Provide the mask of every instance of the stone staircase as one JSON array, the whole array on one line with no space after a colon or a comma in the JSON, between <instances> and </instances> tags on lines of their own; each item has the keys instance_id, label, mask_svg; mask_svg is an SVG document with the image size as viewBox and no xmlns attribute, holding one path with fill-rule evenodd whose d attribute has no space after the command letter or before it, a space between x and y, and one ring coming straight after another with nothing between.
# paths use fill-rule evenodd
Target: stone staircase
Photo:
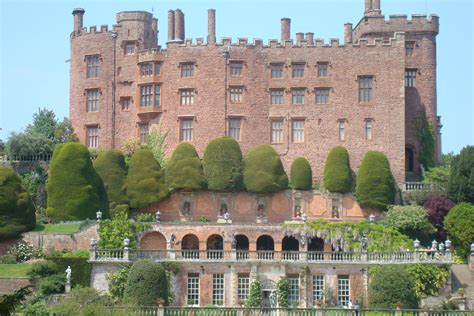
<instances>
[{"instance_id":1,"label":"stone staircase","mask_svg":"<svg viewBox=\"0 0 474 316\"><path fill-rule=\"evenodd\" d=\"M473 308L474 308L474 271L469 270L469 266L466 264L453 264L451 268L452 274L451 288L453 296L457 296L457 292L460 287L465 287L465 296L467 299L467 306Z\"/></svg>"}]
</instances>

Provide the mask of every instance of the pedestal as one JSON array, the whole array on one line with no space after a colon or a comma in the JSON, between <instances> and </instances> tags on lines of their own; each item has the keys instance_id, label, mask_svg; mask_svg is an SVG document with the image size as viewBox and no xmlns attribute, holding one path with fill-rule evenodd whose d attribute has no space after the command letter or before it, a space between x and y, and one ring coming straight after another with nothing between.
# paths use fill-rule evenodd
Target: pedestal
<instances>
[{"instance_id":1,"label":"pedestal","mask_svg":"<svg viewBox=\"0 0 474 316\"><path fill-rule=\"evenodd\" d=\"M65 285L65 293L67 294L71 292L71 283L69 282L68 281Z\"/></svg>"}]
</instances>

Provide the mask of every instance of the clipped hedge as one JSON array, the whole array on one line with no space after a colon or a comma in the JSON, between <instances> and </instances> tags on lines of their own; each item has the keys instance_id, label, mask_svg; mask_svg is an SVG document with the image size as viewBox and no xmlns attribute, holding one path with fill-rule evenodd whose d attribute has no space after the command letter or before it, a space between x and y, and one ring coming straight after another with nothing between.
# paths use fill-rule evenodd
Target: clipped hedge
<instances>
[{"instance_id":1,"label":"clipped hedge","mask_svg":"<svg viewBox=\"0 0 474 316\"><path fill-rule=\"evenodd\" d=\"M145 306L152 306L156 305L161 298L168 305L169 288L168 290L168 281L166 273L162 266L150 260L142 260L134 263L130 270L124 292L124 300L129 303Z\"/></svg>"},{"instance_id":2,"label":"clipped hedge","mask_svg":"<svg viewBox=\"0 0 474 316\"><path fill-rule=\"evenodd\" d=\"M331 192L336 192L345 193L351 191L352 181L352 177L349 156L347 149L341 146L337 146L332 149L329 153L324 167L324 175L323 180L325 189Z\"/></svg>"},{"instance_id":3,"label":"clipped hedge","mask_svg":"<svg viewBox=\"0 0 474 316\"><path fill-rule=\"evenodd\" d=\"M53 262L57 268L56 272L61 275L65 275L65 271L69 265L72 271L71 274L71 282L73 287L77 285L84 287L90 287L90 281L92 268L92 264L88 263L88 258L72 257L48 257L47 260Z\"/></svg>"},{"instance_id":4,"label":"clipped hedge","mask_svg":"<svg viewBox=\"0 0 474 316\"><path fill-rule=\"evenodd\" d=\"M456 248L457 254L465 258L470 253L470 245L474 240L474 204L463 202L453 207L448 213L444 219L444 226L448 234L448 237L452 240L453 244Z\"/></svg>"},{"instance_id":5,"label":"clipped hedge","mask_svg":"<svg viewBox=\"0 0 474 316\"><path fill-rule=\"evenodd\" d=\"M282 163L278 154L272 146L264 144L255 146L249 151L244 160L244 183L247 190L254 193L268 193L277 192L288 188L288 178L284 170Z\"/></svg>"},{"instance_id":6,"label":"clipped hedge","mask_svg":"<svg viewBox=\"0 0 474 316\"><path fill-rule=\"evenodd\" d=\"M222 137L212 140L206 147L203 157L203 163L204 173L207 179L209 189L215 191L239 191L243 189L243 173L242 154L239 144L233 139L229 137Z\"/></svg>"},{"instance_id":7,"label":"clipped hedge","mask_svg":"<svg viewBox=\"0 0 474 316\"><path fill-rule=\"evenodd\" d=\"M361 207L368 208L372 208L386 210L388 205L393 204L394 202L396 191L395 182L391 172L389 162L385 155L381 152L373 151L368 151L363 159L357 176L356 187L356 191L357 199Z\"/></svg>"},{"instance_id":8,"label":"clipped hedge","mask_svg":"<svg viewBox=\"0 0 474 316\"><path fill-rule=\"evenodd\" d=\"M175 189L196 190L201 190L206 188L206 179L204 175L203 167L200 159L193 145L189 143L180 143L174 150L170 160L168 161L165 173L165 179L168 186L171 190Z\"/></svg>"},{"instance_id":9,"label":"clipped hedge","mask_svg":"<svg viewBox=\"0 0 474 316\"><path fill-rule=\"evenodd\" d=\"M120 151L113 149L100 151L96 159L94 160L93 165L103 182L111 208L113 208L117 205L128 204L128 200L125 193L125 188L124 186L127 175L127 169L124 156Z\"/></svg>"},{"instance_id":10,"label":"clipped hedge","mask_svg":"<svg viewBox=\"0 0 474 316\"><path fill-rule=\"evenodd\" d=\"M299 157L294 160L291 167L291 187L296 190L312 190L312 172L311 167L308 161L304 157Z\"/></svg>"}]
</instances>

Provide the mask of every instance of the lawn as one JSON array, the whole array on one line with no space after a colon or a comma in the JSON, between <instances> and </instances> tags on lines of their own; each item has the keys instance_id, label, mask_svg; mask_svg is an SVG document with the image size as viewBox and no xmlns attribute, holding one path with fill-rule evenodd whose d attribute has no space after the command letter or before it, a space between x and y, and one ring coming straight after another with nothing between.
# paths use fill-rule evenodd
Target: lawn
<instances>
[{"instance_id":1,"label":"lawn","mask_svg":"<svg viewBox=\"0 0 474 316\"><path fill-rule=\"evenodd\" d=\"M62 224L37 224L34 230L32 230L36 232L49 233L60 233L67 234L74 233L78 231L79 231L80 225L79 223L64 223Z\"/></svg>"},{"instance_id":2,"label":"lawn","mask_svg":"<svg viewBox=\"0 0 474 316\"><path fill-rule=\"evenodd\" d=\"M32 265L31 264L23 263L19 263L15 264L0 264L0 278L17 277L27 277L27 273L31 270Z\"/></svg>"}]
</instances>

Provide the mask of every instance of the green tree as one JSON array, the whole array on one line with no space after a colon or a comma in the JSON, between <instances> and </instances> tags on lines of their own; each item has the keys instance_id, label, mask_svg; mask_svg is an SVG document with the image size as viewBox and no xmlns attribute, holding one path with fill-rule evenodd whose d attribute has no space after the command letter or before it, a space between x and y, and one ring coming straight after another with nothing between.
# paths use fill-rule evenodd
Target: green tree
<instances>
[{"instance_id":1,"label":"green tree","mask_svg":"<svg viewBox=\"0 0 474 316\"><path fill-rule=\"evenodd\" d=\"M435 161L434 157L435 153L435 140L433 128L431 124L428 120L424 110L419 112L419 114L415 122L416 128L416 135L420 144L420 152L418 156L418 160L420 164L422 164L425 169L428 170L434 166L435 166Z\"/></svg>"},{"instance_id":2,"label":"green tree","mask_svg":"<svg viewBox=\"0 0 474 316\"><path fill-rule=\"evenodd\" d=\"M323 180L325 189L331 192L336 192L345 193L351 191L352 181L352 177L349 156L347 149L341 146L337 146L332 149L329 153L324 167L324 176Z\"/></svg>"},{"instance_id":3,"label":"green tree","mask_svg":"<svg viewBox=\"0 0 474 316\"><path fill-rule=\"evenodd\" d=\"M78 142L79 140L73 129L71 121L67 118L64 118L63 121L59 122L54 132L54 137L56 141L56 142L60 143L73 142Z\"/></svg>"},{"instance_id":4,"label":"green tree","mask_svg":"<svg viewBox=\"0 0 474 316\"><path fill-rule=\"evenodd\" d=\"M203 157L203 163L204 173L207 179L209 189L215 191L238 191L243 189L243 175L242 154L239 144L233 139L229 137L222 137L212 140L206 147Z\"/></svg>"},{"instance_id":5,"label":"green tree","mask_svg":"<svg viewBox=\"0 0 474 316\"><path fill-rule=\"evenodd\" d=\"M277 283L277 290L276 288L277 295L277 299L278 307L282 308L289 307L289 282L287 278L281 278Z\"/></svg>"},{"instance_id":6,"label":"green tree","mask_svg":"<svg viewBox=\"0 0 474 316\"><path fill-rule=\"evenodd\" d=\"M262 291L261 284L259 280L254 280L250 285L249 294L247 299L245 303L245 307L260 307L262 302Z\"/></svg>"},{"instance_id":7,"label":"green tree","mask_svg":"<svg viewBox=\"0 0 474 316\"><path fill-rule=\"evenodd\" d=\"M168 282L165 269L160 265L150 260L141 260L134 263L131 268L128 277L124 293L125 301L139 305L146 306L150 306L157 305L159 300L163 300L167 305L169 294Z\"/></svg>"},{"instance_id":8,"label":"green tree","mask_svg":"<svg viewBox=\"0 0 474 316\"><path fill-rule=\"evenodd\" d=\"M364 157L360 166L356 182L356 191L357 199L361 207L368 208L372 208L385 210L389 204L393 204L396 192L395 183L390 168L389 161L383 153L375 151L368 151Z\"/></svg>"},{"instance_id":9,"label":"green tree","mask_svg":"<svg viewBox=\"0 0 474 316\"><path fill-rule=\"evenodd\" d=\"M44 108L43 109L39 108L37 113L33 114L33 122L27 125L26 130L25 128L25 133L32 135L41 135L50 140L54 140L55 133L58 123L55 113L51 110Z\"/></svg>"},{"instance_id":10,"label":"green tree","mask_svg":"<svg viewBox=\"0 0 474 316\"><path fill-rule=\"evenodd\" d=\"M109 210L106 192L102 180L93 167L88 150L83 144L71 142L56 146L50 166L49 177L46 188L48 197L48 206L46 214L55 221L70 221L96 218L96 212L101 210L104 218L109 218Z\"/></svg>"},{"instance_id":11,"label":"green tree","mask_svg":"<svg viewBox=\"0 0 474 316\"><path fill-rule=\"evenodd\" d=\"M99 247L105 249L121 249L123 246L123 242L125 238L129 238L130 242L129 248L133 249L137 248L138 235L144 231L149 225L134 222L129 220L127 211L119 206L114 210L117 210L112 219L107 219L100 221L98 230L99 240Z\"/></svg>"},{"instance_id":12,"label":"green tree","mask_svg":"<svg viewBox=\"0 0 474 316\"><path fill-rule=\"evenodd\" d=\"M457 205L450 210L444 220L444 226L448 234L448 237L452 240L453 244L456 248L457 253L461 256L465 258L469 252L470 245L474 240L474 204L464 202Z\"/></svg>"},{"instance_id":13,"label":"green tree","mask_svg":"<svg viewBox=\"0 0 474 316\"><path fill-rule=\"evenodd\" d=\"M312 190L312 172L311 167L308 161L304 157L299 157L294 160L291 167L291 187L296 190Z\"/></svg>"},{"instance_id":14,"label":"green tree","mask_svg":"<svg viewBox=\"0 0 474 316\"><path fill-rule=\"evenodd\" d=\"M448 185L448 195L450 199L457 203L466 202L474 203L474 146L467 146L462 149L459 155L454 158L451 167L451 174Z\"/></svg>"},{"instance_id":15,"label":"green tree","mask_svg":"<svg viewBox=\"0 0 474 316\"><path fill-rule=\"evenodd\" d=\"M15 237L26 231L33 229L35 226L35 209L32 203L30 196L26 190L22 187L20 178L11 167L0 167L0 241L10 237Z\"/></svg>"},{"instance_id":16,"label":"green tree","mask_svg":"<svg viewBox=\"0 0 474 316\"><path fill-rule=\"evenodd\" d=\"M200 159L193 145L189 143L180 143L175 149L167 165L165 172L165 179L168 186L171 189L201 190L206 188L206 179L204 175L203 167Z\"/></svg>"},{"instance_id":17,"label":"green tree","mask_svg":"<svg viewBox=\"0 0 474 316\"><path fill-rule=\"evenodd\" d=\"M33 135L25 133L12 133L8 139L6 146L6 153L11 156L21 159L29 159L34 156L46 156L51 154L53 150L54 146L54 142L52 140L48 139L41 135Z\"/></svg>"},{"instance_id":18,"label":"green tree","mask_svg":"<svg viewBox=\"0 0 474 316\"><path fill-rule=\"evenodd\" d=\"M430 169L426 172L424 177L423 182L428 183L432 183L436 185L435 191L436 189L444 193L448 192L447 191L449 180L451 173L451 164L454 157L454 153L449 153L442 156L442 163L438 166L434 167Z\"/></svg>"},{"instance_id":19,"label":"green tree","mask_svg":"<svg viewBox=\"0 0 474 316\"><path fill-rule=\"evenodd\" d=\"M152 153L156 160L157 160L161 167L165 168L167 163L166 159L165 150L166 148L165 143L167 136L168 132L163 130L163 129L160 125L159 128L152 128L148 136L146 145L145 147L149 149Z\"/></svg>"},{"instance_id":20,"label":"green tree","mask_svg":"<svg viewBox=\"0 0 474 316\"><path fill-rule=\"evenodd\" d=\"M164 182L164 175L159 163L154 157L151 151L147 149L138 149L133 155L130 160L128 174L126 180L126 190L127 196L130 202L130 206L134 208L138 208L147 206L162 199L167 196L168 190Z\"/></svg>"},{"instance_id":21,"label":"green tree","mask_svg":"<svg viewBox=\"0 0 474 316\"><path fill-rule=\"evenodd\" d=\"M282 163L278 154L272 146L263 144L255 146L249 151L244 160L244 183L247 190L254 193L266 193L277 192L288 188L288 178L283 168Z\"/></svg>"},{"instance_id":22,"label":"green tree","mask_svg":"<svg viewBox=\"0 0 474 316\"><path fill-rule=\"evenodd\" d=\"M428 296L439 296L439 290L445 286L447 281L450 274L450 270L449 266L441 266L429 264L412 264L406 266L407 272L411 274L415 280L415 288L416 296L419 300Z\"/></svg>"},{"instance_id":23,"label":"green tree","mask_svg":"<svg viewBox=\"0 0 474 316\"><path fill-rule=\"evenodd\" d=\"M106 278L108 282L109 293L115 301L122 301L128 277L132 265L127 264L123 264L117 271L107 274Z\"/></svg>"}]
</instances>

